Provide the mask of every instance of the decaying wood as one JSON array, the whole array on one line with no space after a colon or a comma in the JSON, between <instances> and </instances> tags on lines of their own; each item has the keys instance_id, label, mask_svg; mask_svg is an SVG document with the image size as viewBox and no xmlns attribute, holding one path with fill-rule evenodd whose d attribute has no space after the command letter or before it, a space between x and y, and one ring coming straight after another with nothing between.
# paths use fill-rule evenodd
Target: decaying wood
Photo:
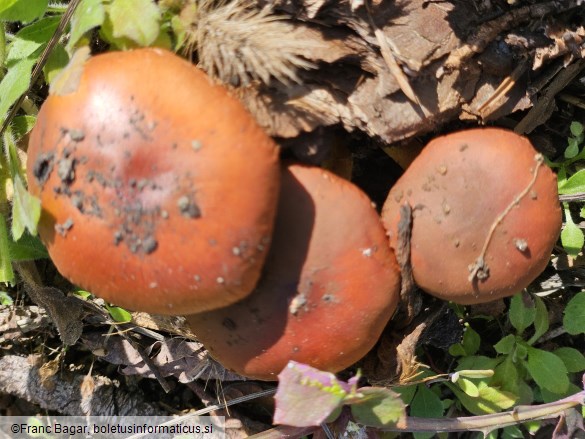
<instances>
[{"instance_id":1,"label":"decaying wood","mask_svg":"<svg viewBox=\"0 0 585 439\"><path fill-rule=\"evenodd\" d=\"M80 416L84 415L99 416L163 416L168 414L163 410L147 402L141 393L129 393L119 388L108 378L100 376L90 377L70 373L62 370L44 381L41 377L41 364L32 356L28 358L14 355L6 355L0 359L0 392L16 396L38 405L44 409L55 411L63 415ZM92 385L87 385L87 379L92 380Z\"/></svg>"},{"instance_id":2,"label":"decaying wood","mask_svg":"<svg viewBox=\"0 0 585 439\"><path fill-rule=\"evenodd\" d=\"M560 71L553 81L546 88L531 110L526 115L515 127L515 131L520 134L527 134L531 132L538 126L547 121L556 107L555 98L579 73L585 69L585 58L575 63Z\"/></svg>"},{"instance_id":3,"label":"decaying wood","mask_svg":"<svg viewBox=\"0 0 585 439\"><path fill-rule=\"evenodd\" d=\"M265 129L275 137L292 138L321 127L339 124L347 131L359 130L385 143L389 144L433 130L456 118L493 119L530 106L526 71L560 56L572 54L567 63L582 56L585 51L582 27L563 22L561 13L575 10L584 4L582 0L543 1L502 10L493 19L485 21L485 11L478 11L474 2L413 0L400 2L383 0L367 9L365 1L265 0L260 4L269 4L279 16L287 16L295 25L297 34L305 40L313 40L318 48L302 53L316 68L297 74L302 82L292 87L277 81L257 82L234 90ZM537 38L526 38L509 34L525 28L541 34ZM513 73L500 67L518 65L518 57L525 57L526 67ZM541 22L544 17L548 17L547 29L535 31L532 23ZM494 58L484 52L499 53L500 59ZM537 78L539 73L530 72L530 80ZM562 35L570 37L567 44Z\"/></svg>"}]
</instances>

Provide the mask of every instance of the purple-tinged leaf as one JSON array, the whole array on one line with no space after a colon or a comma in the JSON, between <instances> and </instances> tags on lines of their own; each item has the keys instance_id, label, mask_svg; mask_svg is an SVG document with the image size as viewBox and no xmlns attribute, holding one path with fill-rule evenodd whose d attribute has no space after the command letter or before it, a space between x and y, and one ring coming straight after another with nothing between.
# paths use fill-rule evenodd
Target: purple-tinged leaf
<instances>
[{"instance_id":1,"label":"purple-tinged leaf","mask_svg":"<svg viewBox=\"0 0 585 439\"><path fill-rule=\"evenodd\" d=\"M345 398L355 393L355 386L338 380L333 373L323 372L301 363L290 361L285 368L279 375L279 383L275 398L276 404L274 418L274 423L291 426L300 427L317 426L329 419L331 414L340 409L344 402Z\"/></svg>"}]
</instances>

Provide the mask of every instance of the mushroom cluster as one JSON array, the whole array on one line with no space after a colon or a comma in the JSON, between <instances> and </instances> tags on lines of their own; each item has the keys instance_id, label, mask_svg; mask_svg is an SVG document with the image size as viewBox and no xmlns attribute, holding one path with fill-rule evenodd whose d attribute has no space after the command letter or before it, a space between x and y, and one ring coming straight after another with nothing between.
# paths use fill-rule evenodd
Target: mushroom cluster
<instances>
[{"instance_id":1,"label":"mushroom cluster","mask_svg":"<svg viewBox=\"0 0 585 439\"><path fill-rule=\"evenodd\" d=\"M277 147L239 103L221 87L213 84L200 70L174 54L156 48L95 55L70 74L77 83L52 92L43 105L30 138L28 176L30 191L41 199L42 209L38 232L58 270L72 282L113 303L134 310L158 314L185 315L200 340L223 364L246 376L272 381L291 358L334 372L349 366L371 350L398 304L400 272L380 219L369 198L352 184L320 168L280 164Z\"/></svg>"},{"instance_id":2,"label":"mushroom cluster","mask_svg":"<svg viewBox=\"0 0 585 439\"><path fill-rule=\"evenodd\" d=\"M119 306L156 314L187 315L188 325L216 359L239 374L262 380L274 380L290 359L336 373L355 363L371 349L398 306L401 276L395 254L408 245L413 276L419 287L440 298L464 304L484 302L515 293L526 286L544 269L560 230L561 216L554 175L526 139L500 129L469 130L434 139L420 154L389 193L380 219L369 198L356 186L324 169L279 161L278 148L237 101L193 65L171 53L157 48L95 55L71 74L72 85L54 90L43 105L30 138L28 176L30 191L41 199L42 213L38 231L59 271L72 282Z\"/></svg>"},{"instance_id":3,"label":"mushroom cluster","mask_svg":"<svg viewBox=\"0 0 585 439\"><path fill-rule=\"evenodd\" d=\"M363 357L375 344L398 303L400 278L398 266L377 213L367 196L351 183L323 169L293 164L283 167L281 192L273 240L261 280L255 290L245 299L223 308L188 316L189 326L215 358L225 366L245 376L272 381L290 360L306 363L318 368L335 372L345 369Z\"/></svg>"}]
</instances>

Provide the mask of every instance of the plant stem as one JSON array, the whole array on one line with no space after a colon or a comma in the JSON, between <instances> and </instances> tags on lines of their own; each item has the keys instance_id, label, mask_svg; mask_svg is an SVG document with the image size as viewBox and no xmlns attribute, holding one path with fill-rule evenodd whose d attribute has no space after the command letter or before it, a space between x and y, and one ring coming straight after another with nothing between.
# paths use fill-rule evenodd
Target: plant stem
<instances>
[{"instance_id":1,"label":"plant stem","mask_svg":"<svg viewBox=\"0 0 585 439\"><path fill-rule=\"evenodd\" d=\"M585 403L585 390L566 398L554 402L531 406L518 406L511 410L506 412L477 416L450 418L430 418L406 417L404 422L394 426L384 427L383 430L387 431L410 432L449 432L472 431L489 431L534 420L550 419L559 416L563 411Z\"/></svg>"},{"instance_id":2,"label":"plant stem","mask_svg":"<svg viewBox=\"0 0 585 439\"><path fill-rule=\"evenodd\" d=\"M445 432L479 431L486 433L493 430L530 421L556 418L564 411L580 405L585 405L585 390L565 398L554 402L530 406L518 406L511 410L506 412L475 416L451 418L433 418L407 417L400 423L380 428L381 431L406 432L432 432L436 433ZM248 439L295 439L318 430L320 427L296 427L279 426L272 429L253 435Z\"/></svg>"}]
</instances>

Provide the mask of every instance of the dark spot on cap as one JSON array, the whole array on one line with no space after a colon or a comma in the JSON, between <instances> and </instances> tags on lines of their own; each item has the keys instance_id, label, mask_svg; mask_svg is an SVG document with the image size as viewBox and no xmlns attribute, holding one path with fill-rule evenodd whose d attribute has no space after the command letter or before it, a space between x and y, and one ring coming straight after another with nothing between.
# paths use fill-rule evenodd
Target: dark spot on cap
<instances>
[{"instance_id":1,"label":"dark spot on cap","mask_svg":"<svg viewBox=\"0 0 585 439\"><path fill-rule=\"evenodd\" d=\"M330 303L334 301L335 297L331 294L326 294L322 296L322 300L327 303Z\"/></svg>"},{"instance_id":2,"label":"dark spot on cap","mask_svg":"<svg viewBox=\"0 0 585 439\"><path fill-rule=\"evenodd\" d=\"M72 140L78 142L84 140L85 136L85 135L84 131L75 129L71 129L70 131L69 129L69 135L71 139Z\"/></svg>"},{"instance_id":3,"label":"dark spot on cap","mask_svg":"<svg viewBox=\"0 0 585 439\"><path fill-rule=\"evenodd\" d=\"M62 182L67 183L71 183L75 178L75 158L63 158L58 161L57 173Z\"/></svg>"},{"instance_id":4,"label":"dark spot on cap","mask_svg":"<svg viewBox=\"0 0 585 439\"><path fill-rule=\"evenodd\" d=\"M55 231L60 235L64 237L67 233L73 226L74 222L71 218L68 218L64 223L55 225Z\"/></svg>"},{"instance_id":5,"label":"dark spot on cap","mask_svg":"<svg viewBox=\"0 0 585 439\"><path fill-rule=\"evenodd\" d=\"M197 218L201 216L200 210L196 203L188 196L182 196L177 200L177 205L182 215L189 218Z\"/></svg>"},{"instance_id":6,"label":"dark spot on cap","mask_svg":"<svg viewBox=\"0 0 585 439\"><path fill-rule=\"evenodd\" d=\"M75 191L71 197L71 202L75 208L76 207L79 211L83 212L84 195L82 191Z\"/></svg>"},{"instance_id":7,"label":"dark spot on cap","mask_svg":"<svg viewBox=\"0 0 585 439\"><path fill-rule=\"evenodd\" d=\"M222 322L222 325L227 329L231 331L233 331L237 329L237 325L236 324L233 320L229 318L225 318Z\"/></svg>"},{"instance_id":8,"label":"dark spot on cap","mask_svg":"<svg viewBox=\"0 0 585 439\"><path fill-rule=\"evenodd\" d=\"M142 246L145 253L148 254L152 253L157 248L158 244L156 240L151 236L147 236L142 242Z\"/></svg>"},{"instance_id":9,"label":"dark spot on cap","mask_svg":"<svg viewBox=\"0 0 585 439\"><path fill-rule=\"evenodd\" d=\"M53 168L54 156L54 152L50 152L46 153L41 153L35 162L33 166L33 174L39 185L42 187L46 182L49 178Z\"/></svg>"},{"instance_id":10,"label":"dark spot on cap","mask_svg":"<svg viewBox=\"0 0 585 439\"><path fill-rule=\"evenodd\" d=\"M114 233L114 245L118 245L123 239L123 235L124 235L122 231L119 230Z\"/></svg>"}]
</instances>

